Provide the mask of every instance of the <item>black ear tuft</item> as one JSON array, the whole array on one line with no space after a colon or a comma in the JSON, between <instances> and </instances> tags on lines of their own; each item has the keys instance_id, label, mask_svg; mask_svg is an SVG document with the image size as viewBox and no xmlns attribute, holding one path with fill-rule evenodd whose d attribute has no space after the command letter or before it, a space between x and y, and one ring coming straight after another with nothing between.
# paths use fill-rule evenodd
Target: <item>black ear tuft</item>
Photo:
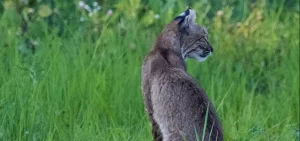
<instances>
[{"instance_id":1,"label":"black ear tuft","mask_svg":"<svg viewBox=\"0 0 300 141\"><path fill-rule=\"evenodd\" d=\"M182 13L173 20L175 20L179 21L178 23L179 27L179 31L183 33L188 33L188 29L194 25L195 25L196 14L194 10L192 10L189 8L184 12Z\"/></svg>"},{"instance_id":2,"label":"black ear tuft","mask_svg":"<svg viewBox=\"0 0 300 141\"><path fill-rule=\"evenodd\" d=\"M175 18L174 20L180 20L181 23L185 18L186 16L190 15L190 10L191 10L189 7L188 9Z\"/></svg>"}]
</instances>

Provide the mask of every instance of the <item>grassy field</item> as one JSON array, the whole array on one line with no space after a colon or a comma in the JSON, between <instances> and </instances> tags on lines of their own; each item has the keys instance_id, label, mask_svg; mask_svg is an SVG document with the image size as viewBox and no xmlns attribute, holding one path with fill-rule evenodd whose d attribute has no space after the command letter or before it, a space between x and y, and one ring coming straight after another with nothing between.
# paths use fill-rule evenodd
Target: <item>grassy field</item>
<instances>
[{"instance_id":1,"label":"grassy field","mask_svg":"<svg viewBox=\"0 0 300 141\"><path fill-rule=\"evenodd\" d=\"M285 1L271 2L262 0L254 3L247 1L224 1L198 2L194 1L184 2L171 0L166 2L155 0L150 1L144 0L102 1L98 3L99 8L93 1L84 1L90 6L90 10L77 0L62 2L58 0L47 0L30 4L22 4L8 0L0 1L0 140L7 141L73 140L82 141L148 141L152 139L150 125L144 107L140 83L140 69L143 58L151 48L162 27L183 11L190 5L197 13L197 22L209 28L209 39L214 49L214 54L201 64L193 60L187 60L189 74L198 81L205 90L216 109L223 126L225 140L232 141L293 141L300 139L299 116L299 0L292 3Z\"/></svg>"}]
</instances>

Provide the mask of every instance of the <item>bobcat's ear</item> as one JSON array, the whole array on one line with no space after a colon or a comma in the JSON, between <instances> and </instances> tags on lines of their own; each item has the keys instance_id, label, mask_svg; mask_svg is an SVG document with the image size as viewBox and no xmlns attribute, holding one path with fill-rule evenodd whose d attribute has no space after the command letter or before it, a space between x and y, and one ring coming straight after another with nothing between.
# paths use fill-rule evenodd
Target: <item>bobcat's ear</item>
<instances>
[{"instance_id":1,"label":"bobcat's ear","mask_svg":"<svg viewBox=\"0 0 300 141\"><path fill-rule=\"evenodd\" d=\"M185 12L182 13L173 20L176 20L180 22L178 22L180 30L181 31L187 30L187 29L195 24L196 15L195 11L190 9L189 7Z\"/></svg>"}]
</instances>

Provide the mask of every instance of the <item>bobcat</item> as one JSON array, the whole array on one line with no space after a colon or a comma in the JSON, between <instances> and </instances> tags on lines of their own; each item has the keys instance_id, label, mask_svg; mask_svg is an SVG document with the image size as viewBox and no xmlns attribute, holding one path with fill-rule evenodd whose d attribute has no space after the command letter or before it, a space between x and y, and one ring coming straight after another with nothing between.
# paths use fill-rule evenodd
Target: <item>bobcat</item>
<instances>
[{"instance_id":1,"label":"bobcat","mask_svg":"<svg viewBox=\"0 0 300 141\"><path fill-rule=\"evenodd\" d=\"M195 141L197 136L200 140L202 139L206 116L207 114L206 129L204 132L204 140L222 141L223 139L222 128L212 104L209 100L205 92L186 72L186 65L184 61L185 58L194 58L199 61L204 61L213 51L213 49L209 43L207 37L207 31L202 27L196 24L195 21L196 14L193 10L188 9L177 17L166 26L158 37L154 47L150 53L145 58L142 67L142 90L147 113L148 113L152 126L152 133L155 141L179 141L184 140L191 141Z\"/></svg>"}]
</instances>

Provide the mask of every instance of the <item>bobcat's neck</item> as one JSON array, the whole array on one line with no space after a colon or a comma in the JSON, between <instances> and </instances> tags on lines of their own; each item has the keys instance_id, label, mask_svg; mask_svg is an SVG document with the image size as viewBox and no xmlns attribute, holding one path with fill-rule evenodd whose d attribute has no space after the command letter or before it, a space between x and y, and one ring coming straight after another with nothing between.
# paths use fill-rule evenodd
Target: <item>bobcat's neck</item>
<instances>
[{"instance_id":1,"label":"bobcat's neck","mask_svg":"<svg viewBox=\"0 0 300 141\"><path fill-rule=\"evenodd\" d=\"M175 68L184 69L182 70L186 71L186 65L182 56L181 52L179 35L175 32L177 31L163 31L159 37L158 38L156 42L154 50L160 54L167 63L171 66Z\"/></svg>"}]
</instances>

